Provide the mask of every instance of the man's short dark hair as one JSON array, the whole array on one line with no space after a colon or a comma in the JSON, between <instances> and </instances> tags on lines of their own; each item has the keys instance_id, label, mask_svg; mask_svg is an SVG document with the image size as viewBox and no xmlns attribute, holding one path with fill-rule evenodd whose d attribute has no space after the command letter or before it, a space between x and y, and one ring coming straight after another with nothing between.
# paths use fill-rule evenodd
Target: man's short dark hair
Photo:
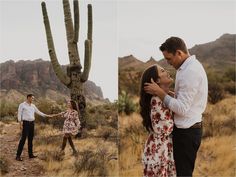
<instances>
[{"instance_id":1,"label":"man's short dark hair","mask_svg":"<svg viewBox=\"0 0 236 177\"><path fill-rule=\"evenodd\" d=\"M187 54L188 52L188 50L185 43L181 38L177 37L171 37L167 39L159 48L162 52L165 51L169 52L167 53L172 53L174 56L176 52L178 50L180 50Z\"/></svg>"},{"instance_id":2,"label":"man's short dark hair","mask_svg":"<svg viewBox=\"0 0 236 177\"><path fill-rule=\"evenodd\" d=\"M28 94L27 96L27 100L29 97L35 96L32 94Z\"/></svg>"}]
</instances>

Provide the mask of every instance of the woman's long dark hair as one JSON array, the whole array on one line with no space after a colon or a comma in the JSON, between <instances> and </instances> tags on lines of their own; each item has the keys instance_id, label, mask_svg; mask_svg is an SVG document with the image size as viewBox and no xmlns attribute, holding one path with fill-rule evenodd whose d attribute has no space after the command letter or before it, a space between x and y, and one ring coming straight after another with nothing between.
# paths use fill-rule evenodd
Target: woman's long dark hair
<instances>
[{"instance_id":1,"label":"woman's long dark hair","mask_svg":"<svg viewBox=\"0 0 236 177\"><path fill-rule=\"evenodd\" d=\"M152 96L144 91L144 85L145 83L149 83L151 82L151 78L155 81L157 81L159 77L158 76L158 72L157 65L153 65L145 70L142 75L141 79L140 92L140 102L139 100L140 108L140 113L143 119L142 124L143 122L143 125L149 133L153 129L150 116L150 112L151 108L150 103Z\"/></svg>"},{"instance_id":2,"label":"woman's long dark hair","mask_svg":"<svg viewBox=\"0 0 236 177\"><path fill-rule=\"evenodd\" d=\"M77 103L75 101L71 100L70 99L71 106L72 104L72 109L78 111Z\"/></svg>"}]
</instances>

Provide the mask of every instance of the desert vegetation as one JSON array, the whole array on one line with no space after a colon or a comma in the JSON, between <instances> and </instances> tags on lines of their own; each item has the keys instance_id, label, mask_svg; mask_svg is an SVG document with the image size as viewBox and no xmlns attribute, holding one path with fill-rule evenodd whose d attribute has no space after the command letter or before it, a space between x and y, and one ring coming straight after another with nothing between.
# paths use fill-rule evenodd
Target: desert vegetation
<instances>
[{"instance_id":1,"label":"desert vegetation","mask_svg":"<svg viewBox=\"0 0 236 177\"><path fill-rule=\"evenodd\" d=\"M64 119L59 117L55 118L44 118L36 115L36 121L34 145L35 152L38 156L40 167L44 173L44 175L51 176L58 176L56 175L65 176L118 176L118 115L116 103L101 103L97 105L88 104L87 109L85 114L87 122L82 138L75 137L73 141L78 152L78 156L73 156L68 142L67 144L64 157L60 152L60 148L63 135L62 130ZM1 117L0 132L1 136L4 136L3 127L7 125L16 124L17 119L16 114L19 102L9 102L1 102ZM56 102L52 100L44 98L38 98L35 104L41 111L49 114L56 113L66 110L66 104L65 100L63 101ZM12 157L7 157L1 152L0 159L1 175L9 175L11 172L9 161L13 161ZM18 142L17 141L15 145L16 147Z\"/></svg>"},{"instance_id":2,"label":"desert vegetation","mask_svg":"<svg viewBox=\"0 0 236 177\"><path fill-rule=\"evenodd\" d=\"M235 131L236 127L236 113L235 109L236 105L236 99L235 66L235 56L233 60L232 57L234 54L234 37L232 34L230 45L225 45L219 40L212 42L210 48L211 54L207 53L209 51L208 44L203 44L204 47L200 46L197 46L190 50L191 54L196 54L198 58L203 65L207 73L208 81L208 102L207 107L203 115L203 136L200 148L198 154L195 166L194 176L236 176L236 136ZM172 77L175 78L176 71L168 65L165 60L156 61L151 59L146 62L142 62L131 55L119 59L119 100L118 104L119 108L119 135L120 139L119 150L119 172L121 176L142 176L143 172L143 169L141 161L141 156L148 133L147 132L142 125L142 120L139 111L139 91L141 75L145 68L154 64L158 64L170 71ZM220 56L214 53L219 46L222 48L227 48L228 52L221 55ZM214 58L208 57L214 54ZM174 83L170 88L174 89ZM226 37L223 35L220 39Z\"/></svg>"},{"instance_id":3,"label":"desert vegetation","mask_svg":"<svg viewBox=\"0 0 236 177\"><path fill-rule=\"evenodd\" d=\"M207 108L203 115L203 137L196 163L194 174L194 176L235 176L236 160L235 150L236 144L235 126L236 118L236 114L235 109L236 105L235 86L235 70L229 67L219 71L215 69L207 68L207 74L209 82L209 91ZM141 156L145 141L148 135L146 131L143 127L141 118L139 114L138 99L138 92L129 92L128 86L122 86L121 84L119 94L119 134L120 138L119 153L119 157L120 161L119 166L121 176L142 176L142 171ZM118 81L122 84L131 84L126 80L129 78L120 78L124 81ZM135 85L131 86L139 89L139 82ZM124 72L122 74L124 77Z\"/></svg>"},{"instance_id":4,"label":"desert vegetation","mask_svg":"<svg viewBox=\"0 0 236 177\"><path fill-rule=\"evenodd\" d=\"M203 130L203 137L202 141L195 166L194 176L235 176L236 158L235 152L236 150L236 141L235 128L236 114L235 110L236 102L236 96L226 95L224 99L215 104L208 103L207 109L204 114L203 123L204 123ZM142 171L141 156L144 146L148 134L142 125L142 120L139 114L135 112L129 115L120 114L119 119L119 134L120 138L119 153L119 157L120 161L119 166L121 176L142 176Z\"/></svg>"}]
</instances>

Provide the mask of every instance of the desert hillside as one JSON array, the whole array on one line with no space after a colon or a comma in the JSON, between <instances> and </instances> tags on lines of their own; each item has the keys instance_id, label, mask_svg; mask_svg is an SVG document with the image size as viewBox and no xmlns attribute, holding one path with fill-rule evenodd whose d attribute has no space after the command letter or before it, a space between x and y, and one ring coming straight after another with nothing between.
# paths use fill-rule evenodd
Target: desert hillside
<instances>
[{"instance_id":1,"label":"desert hillside","mask_svg":"<svg viewBox=\"0 0 236 177\"><path fill-rule=\"evenodd\" d=\"M34 93L37 97L49 97L52 92L60 94L57 96L64 95L62 97L69 96L69 89L61 83L54 73L51 63L49 61L45 61L41 59L37 59L35 60L21 60L17 62L10 60L6 62L0 64L0 69L1 67L0 73L1 77L0 78L0 82L1 94L6 93L10 90L15 90L21 94L25 94L30 92ZM85 95L89 100L97 99L98 100L104 100L103 95L101 88L91 81L87 81L84 85L84 89ZM65 70L66 68L65 66L61 67Z\"/></svg>"},{"instance_id":2,"label":"desert hillside","mask_svg":"<svg viewBox=\"0 0 236 177\"><path fill-rule=\"evenodd\" d=\"M209 87L217 88L222 87L226 92L235 93L235 67L236 63L235 52L235 48L236 34L225 34L220 37L214 41L208 43L195 45L193 48L189 49L190 54L196 55L199 60L203 65L208 75L208 80L211 85ZM154 64L159 64L170 72L174 79L176 73L175 69L171 66L163 59L154 59L152 56L148 61L144 62L132 55L128 55L130 56L118 57L119 71L119 95L122 90L132 95L137 95L139 92L140 79L143 72L145 68ZM221 87L218 83L223 83Z\"/></svg>"},{"instance_id":3,"label":"desert hillside","mask_svg":"<svg viewBox=\"0 0 236 177\"><path fill-rule=\"evenodd\" d=\"M19 162L15 160L15 156L21 132L17 120L16 115L9 115L1 116L0 123L0 140L1 144L0 149L0 166L1 176L11 177L14 176L93 176L118 176L118 124L117 107L115 103L104 103L96 106L94 105L88 104L85 116L86 122L86 127L83 131L81 137L74 137L73 141L78 152L78 156L72 155L72 150L68 142L65 151L65 155L61 155L60 151L63 135L62 129L64 120L65 119L60 117L50 118L44 118L36 115L35 127L34 148L34 153L39 157L35 159L29 159L27 152L27 143L26 143L22 154L23 162ZM48 114L57 113L66 109L66 103L62 102L60 104L44 98L39 100L38 99L37 107L42 111ZM17 107L13 107L14 103L8 103L0 109L8 113L12 111L14 113Z\"/></svg>"},{"instance_id":4,"label":"desert hillside","mask_svg":"<svg viewBox=\"0 0 236 177\"><path fill-rule=\"evenodd\" d=\"M207 73L208 81L208 101L207 108L203 115L203 139L199 150L195 167L194 176L235 176L236 158L236 139L235 130L236 114L235 109L236 105L235 86L236 88L235 75L235 68L236 64L235 51L235 44L236 34L225 34L214 41L204 44L197 45L190 49L190 54L195 54L203 65ZM150 58L147 62L143 62L131 55L125 57L119 58L119 134L120 138L119 155L119 167L121 176L142 176L143 172L143 167L141 161L141 156L148 133L143 127L141 117L139 113L139 88L141 76L145 68L154 64L158 64L169 70L173 78L175 78L175 71L163 58L162 60Z\"/></svg>"}]
</instances>

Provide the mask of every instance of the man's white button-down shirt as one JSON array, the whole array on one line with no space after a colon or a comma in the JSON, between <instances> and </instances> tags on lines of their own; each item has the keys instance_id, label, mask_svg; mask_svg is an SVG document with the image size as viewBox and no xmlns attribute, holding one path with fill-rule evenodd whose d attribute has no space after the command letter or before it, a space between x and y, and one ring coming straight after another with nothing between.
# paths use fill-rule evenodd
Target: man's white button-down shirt
<instances>
[{"instance_id":1,"label":"man's white button-down shirt","mask_svg":"<svg viewBox=\"0 0 236 177\"><path fill-rule=\"evenodd\" d=\"M164 97L164 102L174 113L174 120L176 127L181 128L188 128L198 122L202 122L202 114L205 109L207 104L208 90L208 82L207 78L206 73L201 63L196 59L194 55L187 58L178 70L176 74L175 89L176 98L173 98L168 95Z\"/></svg>"},{"instance_id":2,"label":"man's white button-down shirt","mask_svg":"<svg viewBox=\"0 0 236 177\"><path fill-rule=\"evenodd\" d=\"M30 121L34 121L35 119L35 118L34 114L36 113L44 117L47 115L39 111L35 105L31 103L31 104L26 103L28 102L24 102L20 104L18 110L18 121L24 121L22 120Z\"/></svg>"}]
</instances>

